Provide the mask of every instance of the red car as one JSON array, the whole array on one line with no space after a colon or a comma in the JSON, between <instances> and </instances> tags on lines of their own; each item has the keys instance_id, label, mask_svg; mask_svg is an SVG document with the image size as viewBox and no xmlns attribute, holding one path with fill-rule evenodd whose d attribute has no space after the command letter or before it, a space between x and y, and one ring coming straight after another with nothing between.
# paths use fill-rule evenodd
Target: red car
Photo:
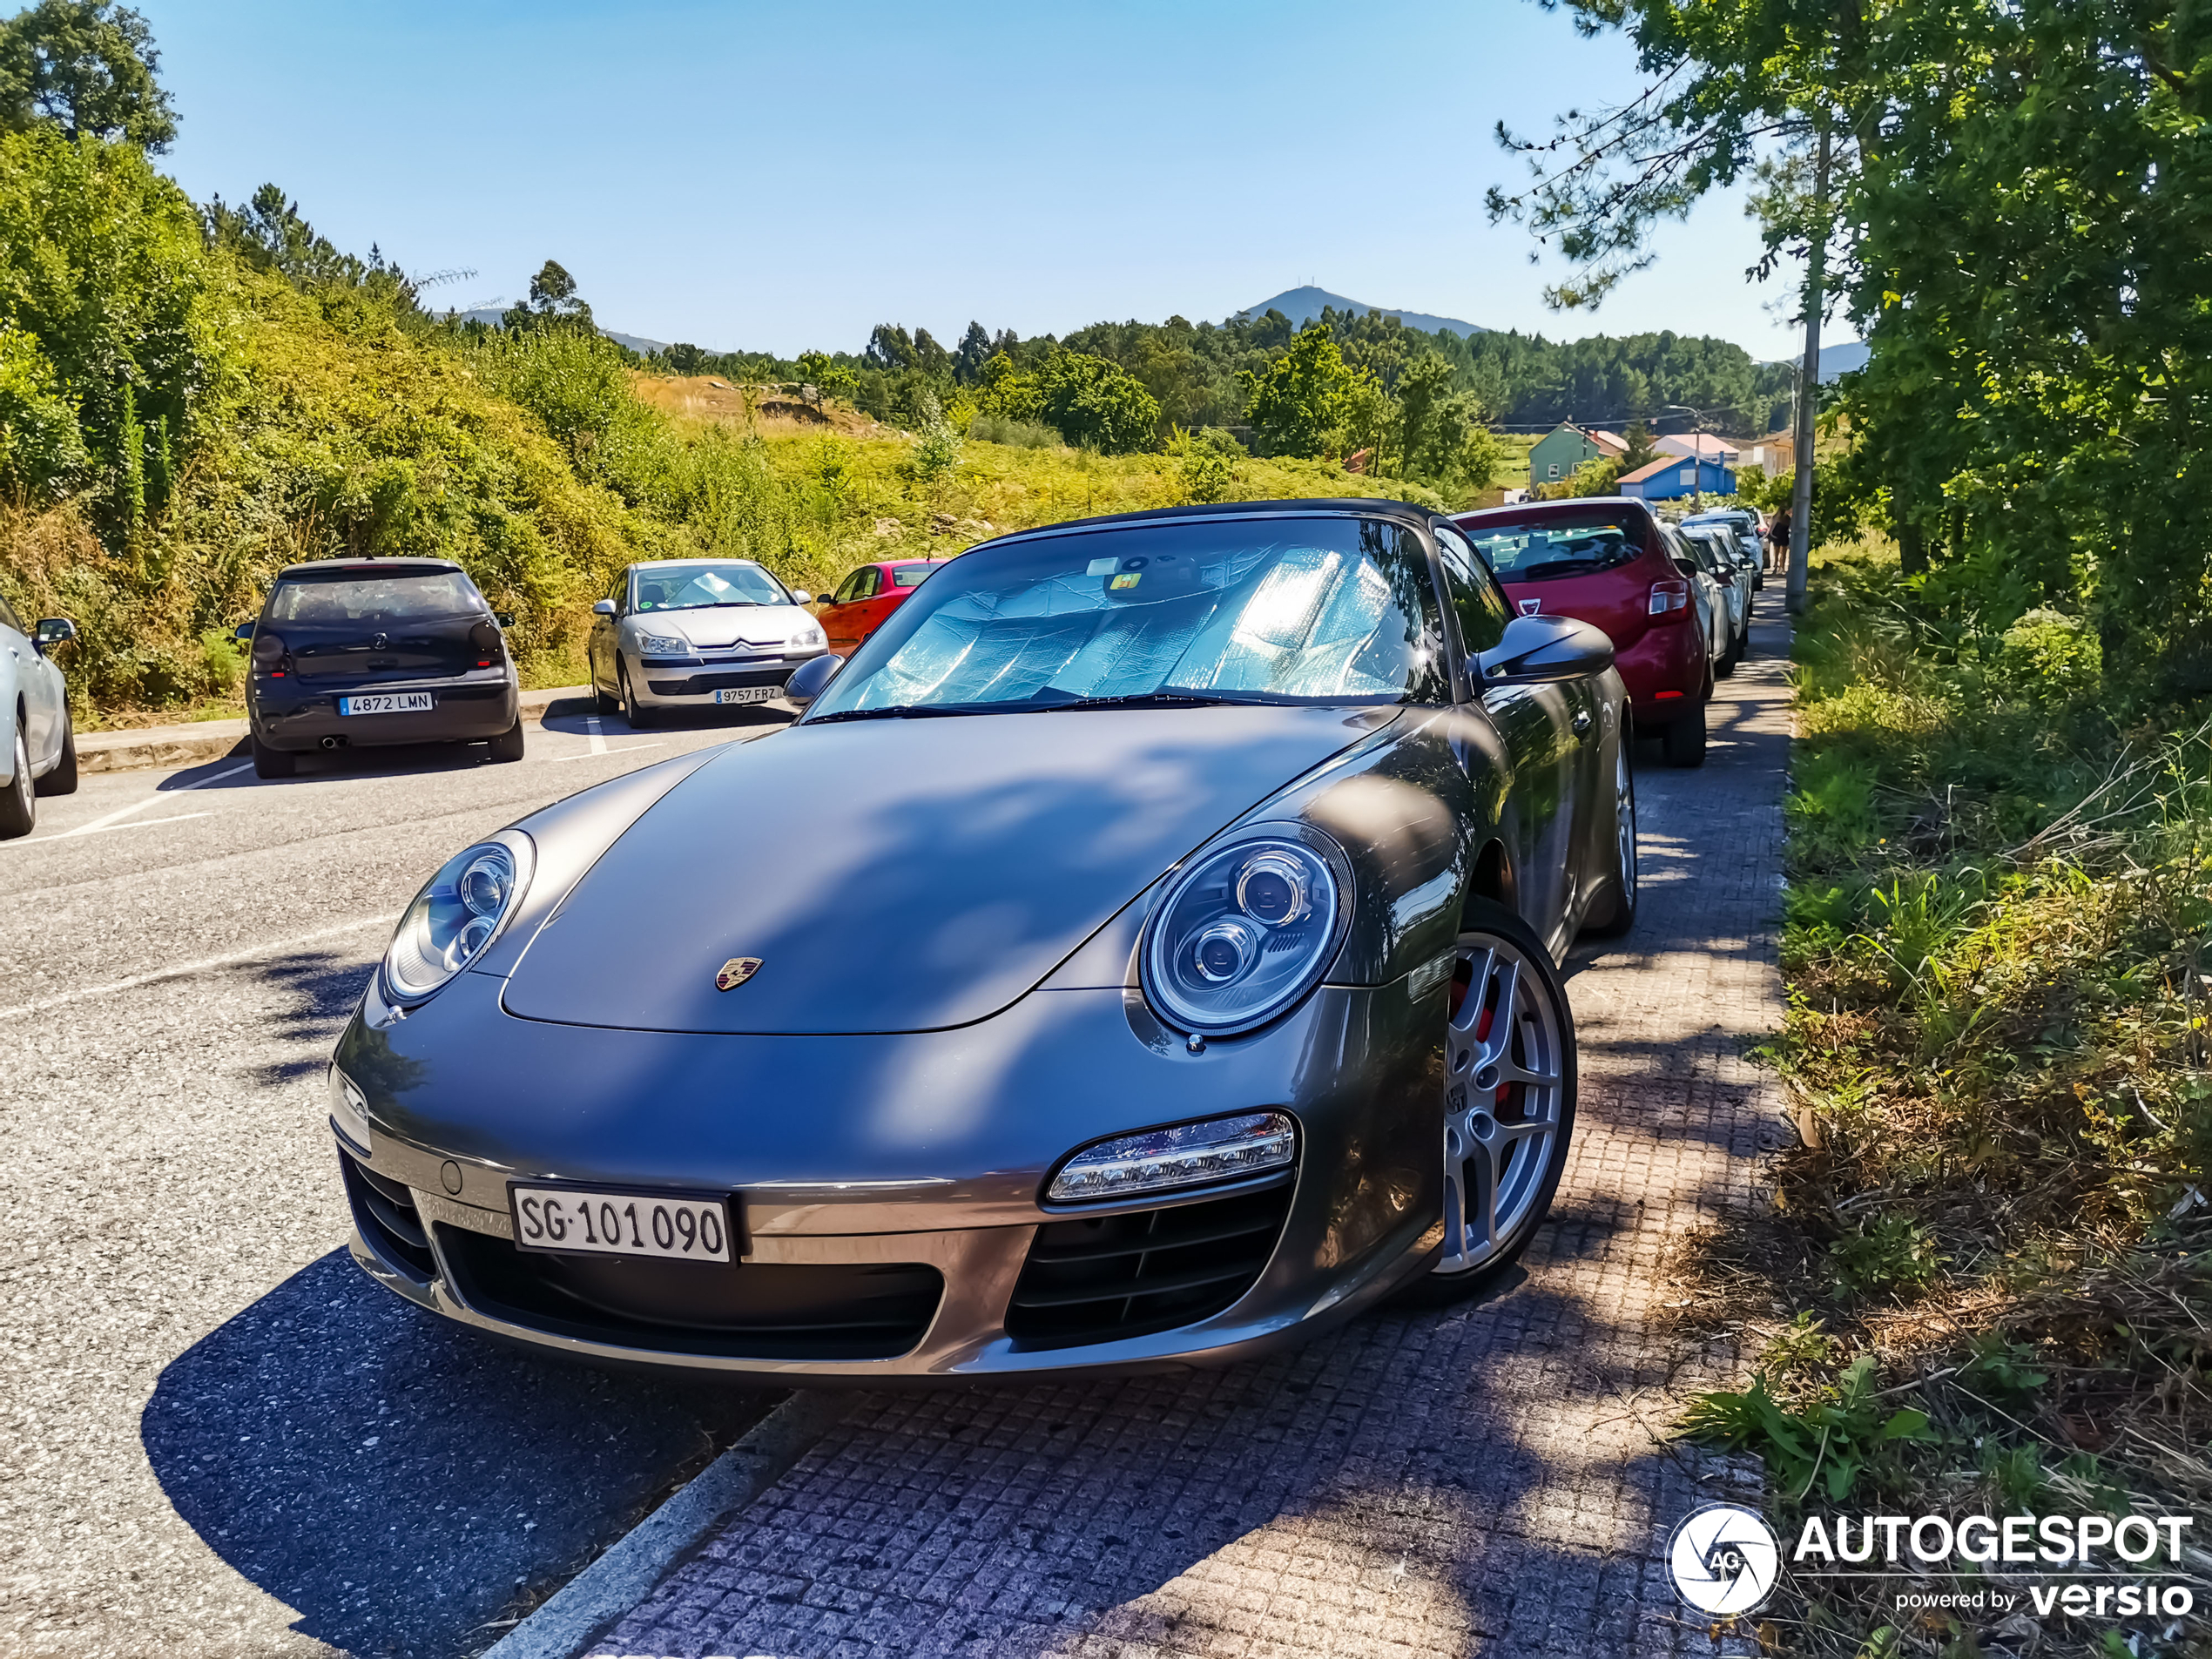
<instances>
[{"instance_id":1,"label":"red car","mask_svg":"<svg viewBox=\"0 0 2212 1659\"><path fill-rule=\"evenodd\" d=\"M819 616L833 654L848 658L929 575L948 560L906 560L866 564L853 570L840 583Z\"/></svg>"},{"instance_id":2,"label":"red car","mask_svg":"<svg viewBox=\"0 0 2212 1659\"><path fill-rule=\"evenodd\" d=\"M1660 525L1645 502L1623 496L1536 502L1473 512L1453 518L1486 559L1520 613L1564 616L1591 624L1606 632L1615 644L1616 666L1629 691L1638 733L1660 737L1669 765L1688 768L1703 765L1706 744L1706 704L1713 693L1711 649L1693 588L1697 577L1679 568Z\"/></svg>"}]
</instances>

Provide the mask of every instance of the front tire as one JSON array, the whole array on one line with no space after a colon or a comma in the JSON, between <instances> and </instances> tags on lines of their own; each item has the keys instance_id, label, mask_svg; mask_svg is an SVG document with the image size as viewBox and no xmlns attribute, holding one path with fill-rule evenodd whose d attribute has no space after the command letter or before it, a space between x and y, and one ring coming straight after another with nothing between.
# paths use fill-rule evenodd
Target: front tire
<instances>
[{"instance_id":1,"label":"front tire","mask_svg":"<svg viewBox=\"0 0 2212 1659\"><path fill-rule=\"evenodd\" d=\"M1702 702L1665 726L1662 733L1662 752L1669 766L1690 770L1703 765L1707 743L1707 712Z\"/></svg>"},{"instance_id":2,"label":"front tire","mask_svg":"<svg viewBox=\"0 0 2212 1659\"><path fill-rule=\"evenodd\" d=\"M0 840L14 839L27 835L35 827L37 807L28 748L21 720L13 723L13 774L10 781L0 793Z\"/></svg>"},{"instance_id":3,"label":"front tire","mask_svg":"<svg viewBox=\"0 0 2212 1659\"><path fill-rule=\"evenodd\" d=\"M74 744L73 718L64 707L64 736L59 757L54 767L46 774L34 782L36 794L50 797L72 795L78 788L79 774L78 757Z\"/></svg>"},{"instance_id":4,"label":"front tire","mask_svg":"<svg viewBox=\"0 0 2212 1659\"><path fill-rule=\"evenodd\" d=\"M1624 936L1634 926L1639 894L1636 814L1630 745L1625 732L1616 751L1615 826L1614 909L1604 921L1586 928L1595 937L1608 939Z\"/></svg>"},{"instance_id":5,"label":"front tire","mask_svg":"<svg viewBox=\"0 0 2212 1659\"><path fill-rule=\"evenodd\" d=\"M654 716L639 705L626 666L617 658L617 681L623 713L627 723L633 730L647 730L653 723Z\"/></svg>"},{"instance_id":6,"label":"front tire","mask_svg":"<svg viewBox=\"0 0 2212 1659\"><path fill-rule=\"evenodd\" d=\"M1570 1008L1562 982L1542 943L1521 919L1500 905L1471 903L1460 939L1446 1036L1442 1130L1446 1181L1443 1255L1430 1273L1407 1288L1409 1298L1433 1304L1455 1302L1493 1285L1528 1247L1553 1202L1569 1152L1576 1102L1575 1044Z\"/></svg>"}]
</instances>

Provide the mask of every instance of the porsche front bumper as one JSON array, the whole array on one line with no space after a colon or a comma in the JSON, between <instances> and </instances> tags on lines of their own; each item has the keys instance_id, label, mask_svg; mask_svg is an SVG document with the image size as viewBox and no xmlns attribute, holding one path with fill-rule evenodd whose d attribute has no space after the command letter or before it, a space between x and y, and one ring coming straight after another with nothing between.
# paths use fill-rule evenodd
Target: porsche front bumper
<instances>
[{"instance_id":1,"label":"porsche front bumper","mask_svg":"<svg viewBox=\"0 0 2212 1659\"><path fill-rule=\"evenodd\" d=\"M465 974L454 988L473 1003L474 1043L442 1044L420 1016L377 1030L356 1019L339 1049L339 1063L368 1089L376 1124L369 1157L341 1143L356 1224L352 1253L371 1277L419 1305L493 1334L597 1362L705 1372L859 1382L1137 1371L1228 1362L1292 1343L1372 1305L1426 1264L1440 1239L1440 988L1414 1002L1406 985L1322 988L1271 1031L1193 1055L1152 1024L1138 997L1117 988L1036 992L978 1027L897 1037L756 1038L620 1032L517 1020L496 1009L497 980ZM558 1258L515 1250L505 1188L516 1177L732 1190L744 1207L744 1251L734 1269L685 1268L713 1278L713 1319L610 1308L604 1284L570 1279ZM1038 1198L1051 1163L1099 1136L1266 1106L1291 1111L1300 1127L1296 1170L1231 1187L1048 1210ZM1138 1232L1174 1244L1177 1275L1132 1285L1127 1318L1092 1294L1072 1322L1038 1306L1037 1278L1086 1246ZM1242 1252L1251 1271L1187 1322L1156 1293ZM745 1077L812 1106L757 1116L729 1110L728 1078ZM616 1102L595 1091L611 1061L643 1095ZM433 1101L527 1103L521 1113L442 1109ZM687 1079L696 1075L725 1080L703 1100ZM380 1093L378 1079L407 1078L414 1087Z\"/></svg>"}]
</instances>

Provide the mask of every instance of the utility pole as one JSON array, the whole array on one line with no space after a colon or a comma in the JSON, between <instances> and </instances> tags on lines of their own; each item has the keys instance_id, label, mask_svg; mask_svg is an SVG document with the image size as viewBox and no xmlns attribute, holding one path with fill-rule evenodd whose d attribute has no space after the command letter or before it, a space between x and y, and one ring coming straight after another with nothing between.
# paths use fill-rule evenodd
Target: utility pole
<instances>
[{"instance_id":1,"label":"utility pole","mask_svg":"<svg viewBox=\"0 0 2212 1659\"><path fill-rule=\"evenodd\" d=\"M1828 184L1831 158L1831 139L1824 111L1816 113L1817 131L1813 206L1804 300L1805 347L1800 373L1793 444L1795 469L1793 482L1790 550L1786 584L1786 609L1791 616L1803 613L1808 583L1814 464L1814 420L1819 376L1821 320L1824 306L1824 266L1829 223Z\"/></svg>"}]
</instances>

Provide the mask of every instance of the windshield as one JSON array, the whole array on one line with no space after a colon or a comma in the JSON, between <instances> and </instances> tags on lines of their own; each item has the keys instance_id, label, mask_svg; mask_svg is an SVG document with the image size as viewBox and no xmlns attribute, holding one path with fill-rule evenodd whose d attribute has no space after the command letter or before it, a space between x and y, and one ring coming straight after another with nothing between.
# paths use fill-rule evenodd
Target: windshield
<instances>
[{"instance_id":1,"label":"windshield","mask_svg":"<svg viewBox=\"0 0 2212 1659\"><path fill-rule=\"evenodd\" d=\"M834 680L807 718L813 720L888 711L1005 711L1145 702L1392 702L1448 700L1438 607L1424 547L1415 533L1389 523L1345 517L1153 523L1022 541L972 553L938 569Z\"/></svg>"},{"instance_id":2,"label":"windshield","mask_svg":"<svg viewBox=\"0 0 2212 1659\"><path fill-rule=\"evenodd\" d=\"M401 576L362 576L287 579L277 584L269 604L269 620L274 624L384 624L480 614L489 608L465 574L454 571Z\"/></svg>"},{"instance_id":3,"label":"windshield","mask_svg":"<svg viewBox=\"0 0 2212 1659\"><path fill-rule=\"evenodd\" d=\"M633 572L633 610L641 612L733 605L779 605L792 603L787 591L762 567L751 562L734 562L644 568Z\"/></svg>"},{"instance_id":4,"label":"windshield","mask_svg":"<svg viewBox=\"0 0 2212 1659\"><path fill-rule=\"evenodd\" d=\"M1531 523L1460 526L1501 581L1529 582L1588 574L1630 562L1641 555L1643 543L1640 528L1617 519L1581 523L1550 519Z\"/></svg>"}]
</instances>

